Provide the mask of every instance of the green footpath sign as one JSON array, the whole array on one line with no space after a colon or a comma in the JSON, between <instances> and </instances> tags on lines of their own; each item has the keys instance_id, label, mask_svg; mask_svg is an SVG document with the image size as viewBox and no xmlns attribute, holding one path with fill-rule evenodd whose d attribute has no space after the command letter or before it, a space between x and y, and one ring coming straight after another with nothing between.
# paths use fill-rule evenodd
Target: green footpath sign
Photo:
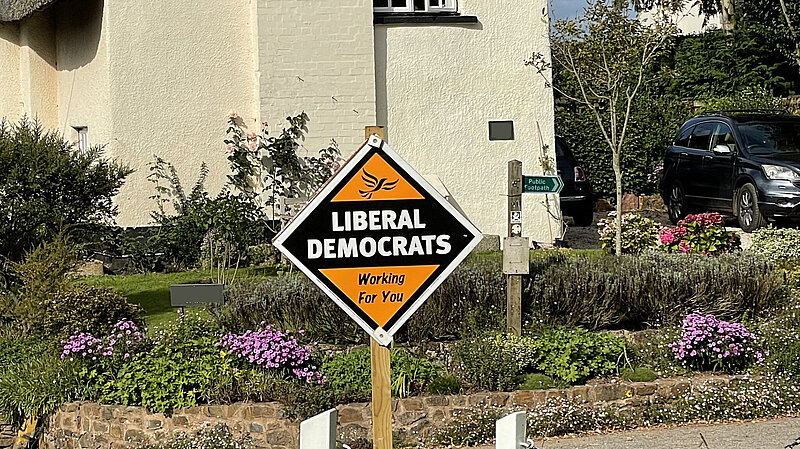
<instances>
[{"instance_id":1,"label":"green footpath sign","mask_svg":"<svg viewBox=\"0 0 800 449\"><path fill-rule=\"evenodd\" d=\"M547 193L559 194L565 184L559 176L531 176L523 175L523 193Z\"/></svg>"}]
</instances>

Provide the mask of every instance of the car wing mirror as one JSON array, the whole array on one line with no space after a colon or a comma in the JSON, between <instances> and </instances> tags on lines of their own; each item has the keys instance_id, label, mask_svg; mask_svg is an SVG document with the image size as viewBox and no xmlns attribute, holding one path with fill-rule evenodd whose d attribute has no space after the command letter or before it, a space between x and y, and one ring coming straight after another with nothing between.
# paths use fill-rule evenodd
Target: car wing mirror
<instances>
[{"instance_id":1,"label":"car wing mirror","mask_svg":"<svg viewBox=\"0 0 800 449\"><path fill-rule=\"evenodd\" d=\"M718 144L712 150L714 154L719 155L728 155L732 154L732 151L728 145L722 144Z\"/></svg>"}]
</instances>

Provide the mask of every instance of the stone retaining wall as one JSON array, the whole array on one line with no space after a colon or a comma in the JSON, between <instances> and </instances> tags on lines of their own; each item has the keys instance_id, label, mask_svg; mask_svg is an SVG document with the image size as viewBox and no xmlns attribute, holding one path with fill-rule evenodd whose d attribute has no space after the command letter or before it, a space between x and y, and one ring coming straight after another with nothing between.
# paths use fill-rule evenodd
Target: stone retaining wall
<instances>
[{"instance_id":1,"label":"stone retaining wall","mask_svg":"<svg viewBox=\"0 0 800 449\"><path fill-rule=\"evenodd\" d=\"M239 403L228 405L209 405L177 410L171 416L147 412L144 408L83 403L71 403L61 407L48 419L45 432L41 439L41 447L51 449L104 448L122 448L139 441L153 441L177 431L194 431L206 424L226 423L236 434L249 433L259 449L295 449L299 447L299 422L287 418L282 406L277 403ZM422 396L393 401L394 430L410 442L427 438L434 429L454 416L474 406L485 405L529 408L553 398L572 399L588 403L614 403L623 408L637 407L665 401L683 395L701 384L713 383L721 385L727 384L736 377L720 376L667 379L637 383L621 382L595 383L563 390L559 389L484 393L448 396ZM371 407L368 402L338 406L340 440L347 441L369 437L371 425Z\"/></svg>"},{"instance_id":2,"label":"stone retaining wall","mask_svg":"<svg viewBox=\"0 0 800 449\"><path fill-rule=\"evenodd\" d=\"M11 448L14 442L14 438L16 434L13 430L11 426L5 425L0 424L0 449Z\"/></svg>"}]
</instances>

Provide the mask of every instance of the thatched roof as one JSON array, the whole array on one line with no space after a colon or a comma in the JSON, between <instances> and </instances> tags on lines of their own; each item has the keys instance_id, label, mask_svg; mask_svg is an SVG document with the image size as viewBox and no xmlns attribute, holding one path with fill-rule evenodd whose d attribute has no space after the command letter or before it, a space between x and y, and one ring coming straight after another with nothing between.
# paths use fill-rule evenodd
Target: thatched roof
<instances>
[{"instance_id":1,"label":"thatched roof","mask_svg":"<svg viewBox=\"0 0 800 449\"><path fill-rule=\"evenodd\" d=\"M0 21L14 21L19 20L30 15L36 11L44 8L57 0L0 0Z\"/></svg>"}]
</instances>

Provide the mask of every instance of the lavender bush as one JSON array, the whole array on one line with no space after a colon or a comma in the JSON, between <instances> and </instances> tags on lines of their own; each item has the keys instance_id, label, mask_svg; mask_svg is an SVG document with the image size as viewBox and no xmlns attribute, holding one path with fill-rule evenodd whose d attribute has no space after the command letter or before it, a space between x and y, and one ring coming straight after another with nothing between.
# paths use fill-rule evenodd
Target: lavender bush
<instances>
[{"instance_id":1,"label":"lavender bush","mask_svg":"<svg viewBox=\"0 0 800 449\"><path fill-rule=\"evenodd\" d=\"M721 369L727 371L734 371L745 367L752 362L763 365L765 355L757 348L755 335L747 330L741 323L733 323L717 319L711 314L692 313L683 320L681 335L679 339L669 345L675 357L688 367L696 369Z\"/></svg>"},{"instance_id":2,"label":"lavender bush","mask_svg":"<svg viewBox=\"0 0 800 449\"><path fill-rule=\"evenodd\" d=\"M249 330L241 334L227 333L216 345L224 348L233 355L261 367L269 369L287 369L298 378L309 383L324 383L325 379L315 366L310 364L311 354L311 346L302 344L288 331L282 331L262 322L260 328L256 330ZM297 332L302 335L304 331Z\"/></svg>"}]
</instances>

